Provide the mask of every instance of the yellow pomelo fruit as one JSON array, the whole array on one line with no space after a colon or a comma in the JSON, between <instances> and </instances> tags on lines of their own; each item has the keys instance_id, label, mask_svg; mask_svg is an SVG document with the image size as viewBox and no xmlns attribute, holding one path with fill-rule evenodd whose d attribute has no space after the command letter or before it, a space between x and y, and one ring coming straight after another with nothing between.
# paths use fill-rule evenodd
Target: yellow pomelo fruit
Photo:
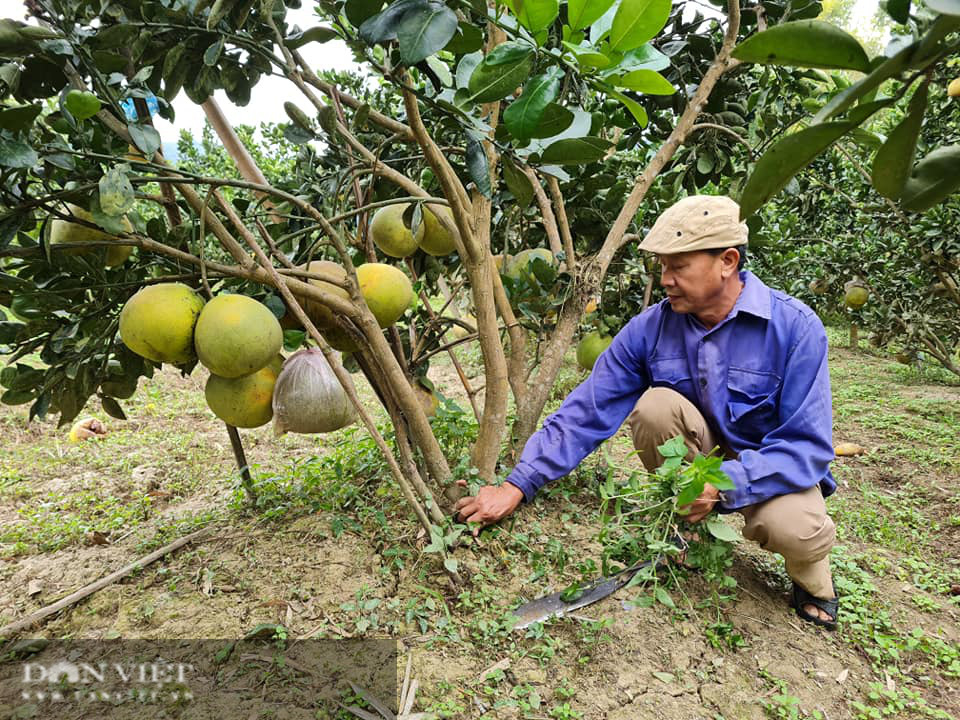
<instances>
[{"instance_id":1,"label":"yellow pomelo fruit","mask_svg":"<svg viewBox=\"0 0 960 720\"><path fill-rule=\"evenodd\" d=\"M208 302L201 313L196 325L195 344L197 355L201 363L215 375L225 378L236 378L253 373L265 367L280 351L283 341L283 333L278 321L271 311L261 303L244 295L227 294L217 296Z\"/></svg>"},{"instance_id":2,"label":"yellow pomelo fruit","mask_svg":"<svg viewBox=\"0 0 960 720\"><path fill-rule=\"evenodd\" d=\"M54 218L51 223L50 242L54 245L109 241L118 238L105 232L76 223ZM134 246L126 245L103 246L105 253L105 266L110 267L115 267L126 261L130 257ZM73 205L68 205L71 214L82 220L93 223L93 218L90 212ZM93 252L99 249L91 247L65 251L71 254L80 254ZM127 232L133 232L133 227L128 219L124 216L123 223Z\"/></svg>"},{"instance_id":3,"label":"yellow pomelo fruit","mask_svg":"<svg viewBox=\"0 0 960 720\"><path fill-rule=\"evenodd\" d=\"M119 322L119 330L122 341L133 352L152 361L180 365L188 363L196 357L194 347L194 332L198 317L204 307L204 301L188 287L179 282L145 286L129 299L121 311Z\"/></svg>"},{"instance_id":4,"label":"yellow pomelo fruit","mask_svg":"<svg viewBox=\"0 0 960 720\"><path fill-rule=\"evenodd\" d=\"M447 218L456 232L452 211L446 206L435 205L431 208L424 206L423 211L423 225L424 229L423 236L419 243L419 247L429 254L436 256L444 256L450 254L456 249L455 234L447 230L436 217L441 215Z\"/></svg>"},{"instance_id":5,"label":"yellow pomelo fruit","mask_svg":"<svg viewBox=\"0 0 960 720\"><path fill-rule=\"evenodd\" d=\"M431 417L435 416L440 401L438 396L433 392L425 387L421 383L414 381L412 385L415 394L427 417Z\"/></svg>"},{"instance_id":6,"label":"yellow pomelo fruit","mask_svg":"<svg viewBox=\"0 0 960 720\"><path fill-rule=\"evenodd\" d=\"M451 330L451 335L457 340L464 338L473 333L459 324L453 324ZM467 315L461 319L475 328L477 325L476 318L472 315Z\"/></svg>"},{"instance_id":7,"label":"yellow pomelo fruit","mask_svg":"<svg viewBox=\"0 0 960 720\"><path fill-rule=\"evenodd\" d=\"M319 302L297 295L298 299L306 313L332 347L343 352L351 352L357 350L357 345L347 332L340 327L336 322L333 311L326 306ZM301 267L308 272L322 273L346 280L346 270L340 265L331 261L321 260L312 262L307 266ZM349 301L350 297L348 292L344 288L327 282L309 278L307 282L318 287L325 292L342 298Z\"/></svg>"},{"instance_id":8,"label":"yellow pomelo fruit","mask_svg":"<svg viewBox=\"0 0 960 720\"><path fill-rule=\"evenodd\" d=\"M580 342L577 348L577 362L580 367L586 370L592 370L600 354L609 347L613 340L612 336L607 335L603 335L597 330L586 335Z\"/></svg>"},{"instance_id":9,"label":"yellow pomelo fruit","mask_svg":"<svg viewBox=\"0 0 960 720\"><path fill-rule=\"evenodd\" d=\"M844 300L848 307L855 309L860 308L865 305L869 297L869 292L865 287L858 285L852 285L848 284L845 290Z\"/></svg>"},{"instance_id":10,"label":"yellow pomelo fruit","mask_svg":"<svg viewBox=\"0 0 960 720\"><path fill-rule=\"evenodd\" d=\"M528 280L532 283L536 281L536 277L529 265L536 259L540 258L549 265L556 266L556 259L551 251L545 248L534 248L522 251L511 258L506 264L505 274L515 280L519 280L522 273L526 273Z\"/></svg>"},{"instance_id":11,"label":"yellow pomelo fruit","mask_svg":"<svg viewBox=\"0 0 960 720\"><path fill-rule=\"evenodd\" d=\"M415 236L404 222L404 213L410 204L397 204L381 208L375 213L370 225L370 231L374 244L383 252L390 257L401 258L406 257L416 252L425 232L425 223L421 222Z\"/></svg>"},{"instance_id":12,"label":"yellow pomelo fruit","mask_svg":"<svg viewBox=\"0 0 960 720\"><path fill-rule=\"evenodd\" d=\"M494 264L498 272L502 272L504 256L502 254L493 255Z\"/></svg>"},{"instance_id":13,"label":"yellow pomelo fruit","mask_svg":"<svg viewBox=\"0 0 960 720\"><path fill-rule=\"evenodd\" d=\"M960 77L957 77L949 83L948 88L947 88L949 97L960 97Z\"/></svg>"},{"instance_id":14,"label":"yellow pomelo fruit","mask_svg":"<svg viewBox=\"0 0 960 720\"><path fill-rule=\"evenodd\" d=\"M385 328L395 323L403 314L410 304L413 296L412 284L407 276L398 268L380 263L367 263L356 268L360 291L381 328Z\"/></svg>"},{"instance_id":15,"label":"yellow pomelo fruit","mask_svg":"<svg viewBox=\"0 0 960 720\"><path fill-rule=\"evenodd\" d=\"M224 378L214 374L210 375L205 387L205 397L208 405L216 416L228 424L240 428L255 428L267 423L273 418L272 399L278 373L273 368L268 366L250 374L234 378Z\"/></svg>"}]
</instances>

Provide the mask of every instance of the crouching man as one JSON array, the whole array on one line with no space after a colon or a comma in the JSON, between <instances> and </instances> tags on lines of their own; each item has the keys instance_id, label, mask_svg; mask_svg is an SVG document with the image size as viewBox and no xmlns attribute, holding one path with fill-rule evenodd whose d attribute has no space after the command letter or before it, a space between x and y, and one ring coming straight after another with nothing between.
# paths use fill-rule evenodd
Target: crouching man
<instances>
[{"instance_id":1,"label":"crouching man","mask_svg":"<svg viewBox=\"0 0 960 720\"><path fill-rule=\"evenodd\" d=\"M531 502L540 487L567 474L627 421L641 461L651 472L664 461L656 447L681 434L689 447L688 459L719 446L726 457L722 467L736 488L722 493L709 485L689 507L688 522L699 522L716 507L722 512L738 511L745 519L744 536L783 556L793 584L793 604L800 618L833 629L836 625L838 603L827 558L835 539L835 527L823 500L837 488L828 468L832 458L832 411L825 328L805 304L765 285L743 266L748 239L747 226L739 221L739 206L727 197L692 196L678 202L660 216L640 247L658 256L666 299L631 319L597 361L591 375L573 391L526 444L521 459L502 486L483 486L476 496L461 498L455 507L461 520L482 525L494 523L513 512L522 501Z\"/></svg>"}]
</instances>

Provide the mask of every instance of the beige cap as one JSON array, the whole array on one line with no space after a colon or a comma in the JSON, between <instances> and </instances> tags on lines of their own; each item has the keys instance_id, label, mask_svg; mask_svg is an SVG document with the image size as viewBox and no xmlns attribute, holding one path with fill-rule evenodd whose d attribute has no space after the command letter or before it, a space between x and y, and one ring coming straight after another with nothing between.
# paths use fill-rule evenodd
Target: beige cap
<instances>
[{"instance_id":1,"label":"beige cap","mask_svg":"<svg viewBox=\"0 0 960 720\"><path fill-rule=\"evenodd\" d=\"M746 223L739 221L740 206L729 197L697 195L681 199L660 215L653 227L640 244L641 249L660 254L670 254L716 248L733 247L748 244L748 229Z\"/></svg>"}]
</instances>

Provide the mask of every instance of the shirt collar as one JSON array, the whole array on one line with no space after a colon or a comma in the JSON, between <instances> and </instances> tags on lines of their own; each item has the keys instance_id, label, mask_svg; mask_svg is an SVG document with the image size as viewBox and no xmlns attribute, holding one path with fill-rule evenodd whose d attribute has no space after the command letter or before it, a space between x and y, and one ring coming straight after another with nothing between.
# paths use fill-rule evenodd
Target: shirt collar
<instances>
[{"instance_id":1,"label":"shirt collar","mask_svg":"<svg viewBox=\"0 0 960 720\"><path fill-rule=\"evenodd\" d=\"M740 278L744 286L729 316L733 317L740 312L745 312L767 320L771 319L771 302L769 288L749 270L740 271Z\"/></svg>"}]
</instances>

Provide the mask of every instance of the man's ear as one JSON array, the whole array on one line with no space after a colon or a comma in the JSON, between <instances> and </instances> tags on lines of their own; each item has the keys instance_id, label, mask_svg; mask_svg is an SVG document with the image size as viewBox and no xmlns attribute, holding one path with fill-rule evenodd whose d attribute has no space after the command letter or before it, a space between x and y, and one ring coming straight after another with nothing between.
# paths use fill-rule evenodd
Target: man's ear
<instances>
[{"instance_id":1,"label":"man's ear","mask_svg":"<svg viewBox=\"0 0 960 720\"><path fill-rule=\"evenodd\" d=\"M721 272L723 280L737 273L739 263L740 255L737 249L732 247L725 250L720 256L722 264Z\"/></svg>"}]
</instances>

